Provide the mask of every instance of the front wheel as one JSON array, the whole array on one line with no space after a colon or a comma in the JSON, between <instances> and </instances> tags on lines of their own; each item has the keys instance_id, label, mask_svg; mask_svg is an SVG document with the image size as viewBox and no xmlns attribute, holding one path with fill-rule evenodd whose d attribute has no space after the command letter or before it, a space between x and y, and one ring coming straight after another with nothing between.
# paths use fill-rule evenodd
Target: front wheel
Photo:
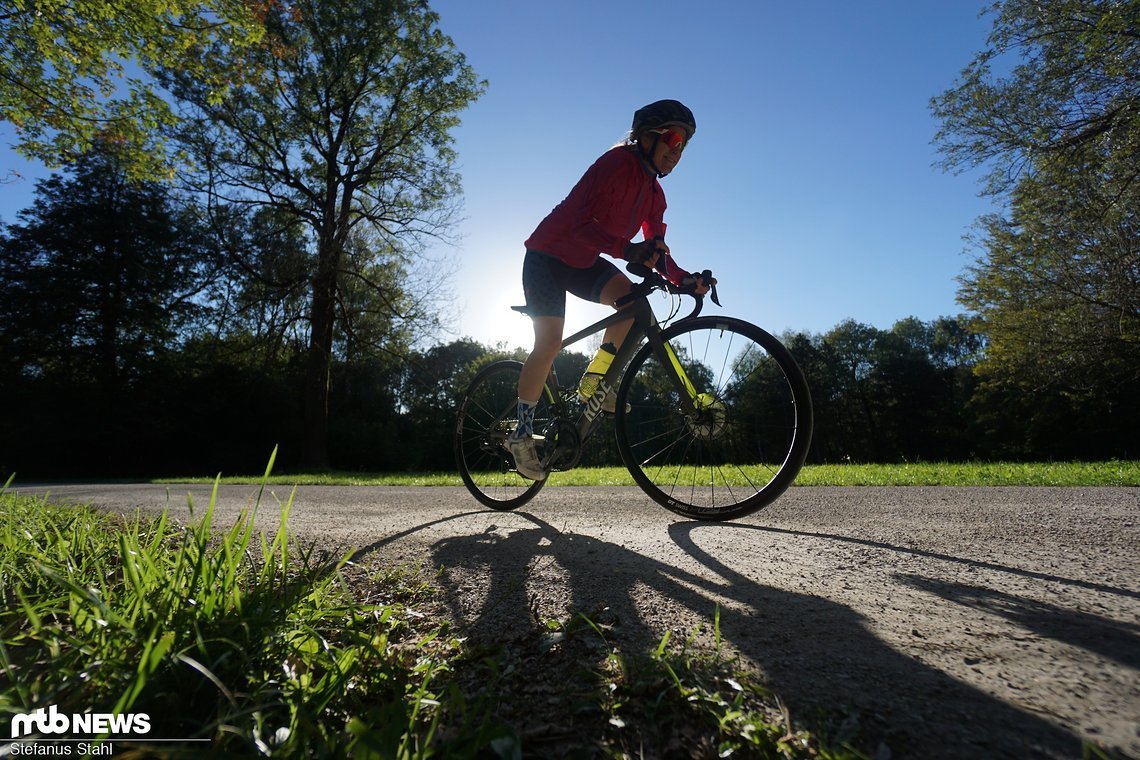
<instances>
[{"instance_id":1,"label":"front wheel","mask_svg":"<svg viewBox=\"0 0 1140 760\"><path fill-rule=\"evenodd\" d=\"M718 520L735 518L766 507L790 486L806 459L812 432L812 407L806 379L790 353L777 339L755 325L734 318L702 317L675 324L660 334L667 347L662 353L648 342L631 361L618 392L615 423L619 451L634 480L655 501L680 514L697 519Z\"/></svg>"},{"instance_id":2,"label":"front wheel","mask_svg":"<svg viewBox=\"0 0 1140 760\"><path fill-rule=\"evenodd\" d=\"M494 509L507 510L514 509L534 498L546 481L531 481L518 473L511 455L505 447L506 438L514 431L517 421L518 382L522 367L522 363L512 360L492 362L478 372L472 381L459 407L454 442L456 461L463 482L479 502ZM548 389L536 410L536 430L548 423Z\"/></svg>"}]
</instances>

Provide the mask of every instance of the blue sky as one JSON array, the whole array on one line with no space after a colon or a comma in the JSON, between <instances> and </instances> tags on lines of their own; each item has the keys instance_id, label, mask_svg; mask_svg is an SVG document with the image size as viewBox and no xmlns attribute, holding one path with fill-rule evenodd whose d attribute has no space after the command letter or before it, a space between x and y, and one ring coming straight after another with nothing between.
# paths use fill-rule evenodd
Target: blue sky
<instances>
[{"instance_id":1,"label":"blue sky","mask_svg":"<svg viewBox=\"0 0 1140 760\"><path fill-rule=\"evenodd\" d=\"M848 317L884 328L909 315L926 320L958 312L955 278L971 260L963 236L991 203L978 197L978 175L953 176L936 169L929 99L952 86L959 72L983 46L991 25L980 0L808 0L792 3L767 0L635 3L594 0L573 2L435 0L442 27L489 86L455 133L466 200L454 247L436 247L428 254L452 262L455 317L452 335L529 347L529 322L508 309L522 300L520 274L524 239L601 153L622 138L635 108L661 98L677 98L693 108L699 130L677 170L666 179L668 241L679 263L688 269L712 268L719 279L723 313L743 317L777 333L790 329L823 333ZM4 170L16 168L29 179L0 186L0 218L10 222L31 197L32 179L43 174L4 151ZM568 310L568 330L605 315L605 307L577 302ZM8 142L10 130L0 123L0 141Z\"/></svg>"},{"instance_id":2,"label":"blue sky","mask_svg":"<svg viewBox=\"0 0 1140 760\"><path fill-rule=\"evenodd\" d=\"M956 278L970 261L963 235L991 203L978 197L979 176L942 173L931 141L938 127L928 108L930 98L951 87L962 68L983 48L992 20L978 15L983 3L969 0L841 0L630 3L596 0L568 3L450 0L434 3L443 28L490 87L467 113L457 138L466 196L456 285L464 316L458 332L485 341L529 342L529 324L507 308L522 301L520 275L523 241L594 159L622 137L636 108L659 98L678 98L694 109L699 129L676 172L662 181L668 200L668 242L682 267L713 269L719 279L723 313L741 316L777 333L789 329L825 332L848 317L884 328L909 315L926 320L963 311L955 301ZM605 308L579 302L568 311L568 329L604 315Z\"/></svg>"}]
</instances>

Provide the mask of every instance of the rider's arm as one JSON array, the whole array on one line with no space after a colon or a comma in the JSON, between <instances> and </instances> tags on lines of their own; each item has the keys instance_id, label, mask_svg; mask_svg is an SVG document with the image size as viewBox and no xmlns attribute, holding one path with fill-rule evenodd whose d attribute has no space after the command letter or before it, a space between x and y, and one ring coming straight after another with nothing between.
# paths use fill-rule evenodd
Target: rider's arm
<instances>
[{"instance_id":1,"label":"rider's arm","mask_svg":"<svg viewBox=\"0 0 1140 760\"><path fill-rule=\"evenodd\" d=\"M599 158L582 178L579 197L584 206L579 214L584 221L573 232L575 239L585 244L594 251L603 253L618 258L623 258L630 239L613 233L612 224L607 226L602 220L613 214L615 208L622 205L620 198L626 191L629 184L639 178L636 173L642 170L639 165L630 163L627 156L621 151L611 150Z\"/></svg>"},{"instance_id":2,"label":"rider's arm","mask_svg":"<svg viewBox=\"0 0 1140 760\"><path fill-rule=\"evenodd\" d=\"M657 239L664 241L667 225L663 220L666 204L664 194L659 191L656 196L658 200L647 219L642 222L642 232L646 241ZM665 246L658 259L654 268L674 285L679 287L684 279L689 276L689 272L677 265Z\"/></svg>"},{"instance_id":3,"label":"rider's arm","mask_svg":"<svg viewBox=\"0 0 1140 760\"><path fill-rule=\"evenodd\" d=\"M658 260L655 268L668 280L675 286L681 286L682 282L685 278L690 276L690 273L678 266L669 253L662 253Z\"/></svg>"}]
</instances>

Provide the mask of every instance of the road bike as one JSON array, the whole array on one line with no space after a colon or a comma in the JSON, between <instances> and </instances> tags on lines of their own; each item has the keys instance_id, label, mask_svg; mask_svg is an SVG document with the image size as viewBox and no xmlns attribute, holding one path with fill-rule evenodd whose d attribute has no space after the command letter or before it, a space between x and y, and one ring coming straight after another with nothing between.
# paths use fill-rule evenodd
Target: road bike
<instances>
[{"instance_id":1,"label":"road bike","mask_svg":"<svg viewBox=\"0 0 1140 760\"><path fill-rule=\"evenodd\" d=\"M631 264L626 268L644 279L633 284L630 294L617 301L615 313L564 339L563 349L632 316L633 324L610 367L586 404L578 400L577 385L563 387L552 369L536 409L534 428L539 456L548 474L575 468L589 439L600 426L606 394L617 393L613 416L618 452L635 482L652 500L681 515L702 520L725 520L750 514L770 504L792 484L807 455L813 427L812 405L806 378L788 350L774 337L757 326L733 317L699 316L705 300L690 289L676 287L643 265ZM517 388L522 362L498 359L476 373L459 406L454 441L456 459L463 482L478 501L493 509L512 510L532 500L549 480L532 481L519 474L505 443L517 423ZM648 298L657 290L694 297L695 304L690 314L667 325L659 324ZM720 306L714 286L709 297Z\"/></svg>"}]
</instances>

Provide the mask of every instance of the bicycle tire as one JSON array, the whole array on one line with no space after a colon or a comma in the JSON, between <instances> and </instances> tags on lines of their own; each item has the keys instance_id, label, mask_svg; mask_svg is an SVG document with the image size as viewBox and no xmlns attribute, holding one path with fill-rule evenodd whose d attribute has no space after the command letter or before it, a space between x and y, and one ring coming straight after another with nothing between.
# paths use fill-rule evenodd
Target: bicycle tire
<instances>
[{"instance_id":1,"label":"bicycle tire","mask_svg":"<svg viewBox=\"0 0 1140 760\"><path fill-rule=\"evenodd\" d=\"M497 510L512 510L526 503L540 491L547 481L531 481L515 471L513 459L502 444L517 424L518 381L523 363L512 360L500 360L489 364L480 370L472 380L459 406L454 441L454 451L459 472L466 487L481 504ZM549 415L546 401L549 396L549 389L536 410L536 430L544 425Z\"/></svg>"},{"instance_id":2,"label":"bicycle tire","mask_svg":"<svg viewBox=\"0 0 1140 760\"><path fill-rule=\"evenodd\" d=\"M734 318L701 317L676 323L661 333L684 369L692 390L680 391L668 375L675 375L647 342L632 359L619 386L615 419L618 449L635 482L656 502L680 515L701 520L727 520L750 514L770 504L790 486L804 463L810 444L813 422L812 404L806 379L790 353L776 338L753 324ZM701 409L694 416L683 413L680 396L687 391Z\"/></svg>"}]
</instances>

